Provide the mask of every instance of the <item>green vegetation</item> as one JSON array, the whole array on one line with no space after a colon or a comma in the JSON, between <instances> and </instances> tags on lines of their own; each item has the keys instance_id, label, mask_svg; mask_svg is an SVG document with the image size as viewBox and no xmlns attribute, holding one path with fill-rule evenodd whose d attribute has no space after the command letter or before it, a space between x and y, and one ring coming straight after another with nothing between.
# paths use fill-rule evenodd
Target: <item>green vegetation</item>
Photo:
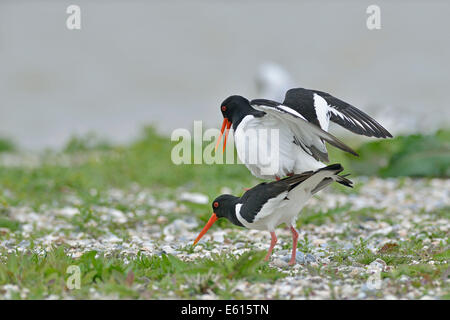
<instances>
[{"instance_id":1,"label":"green vegetation","mask_svg":"<svg viewBox=\"0 0 450 320\"><path fill-rule=\"evenodd\" d=\"M0 187L8 190L15 196L7 200L13 204L18 204L24 202L36 205L58 202L63 205L67 194L74 194L86 203L96 203L106 191L112 188L129 189L131 185L135 183L144 188L156 189L186 187L191 190L204 193L212 198L218 195L222 187L228 187L237 193L243 192L242 185L251 186L257 182L243 165L175 165L170 161L171 151L176 142L171 142L166 138L159 135L151 128L147 128L144 132L142 138L126 147L120 146L112 147L105 143L92 143L86 138L73 138L63 150L72 154L70 160L70 166L65 165L61 158L65 153L46 154L46 160L39 166L35 168L16 168L0 167ZM96 195L92 196L89 190L96 190Z\"/></svg>"},{"instance_id":2,"label":"green vegetation","mask_svg":"<svg viewBox=\"0 0 450 320\"><path fill-rule=\"evenodd\" d=\"M264 252L247 253L238 258L232 255L217 255L210 259L204 258L194 262L185 262L171 255L152 256L150 257L140 254L126 264L121 256L106 257L95 251L87 252L77 259L72 258L66 253L67 248L60 246L42 254L17 252L6 254L5 261L0 264L0 285L8 284L28 288L27 297L33 299L41 299L51 295L63 296L69 293L81 299L94 291L113 297L128 298L144 298L153 299L170 297L170 292L174 296L190 299L195 295L212 292L225 299L231 297L235 282L229 280L238 280L244 278L248 281L272 281L286 276L262 262ZM78 266L82 276L79 289L70 291L67 284L73 272L68 266ZM20 292L15 292L11 299L21 299ZM188 291L182 288L188 284Z\"/></svg>"},{"instance_id":3,"label":"green vegetation","mask_svg":"<svg viewBox=\"0 0 450 320\"><path fill-rule=\"evenodd\" d=\"M325 210L320 210L316 211L311 208L305 208L303 211L301 217L300 215L297 222L298 228L305 224L311 224L319 225L323 224L327 221L335 221L338 217L338 215L343 214L348 214L349 205L345 205L347 206L337 207L329 210L323 211Z\"/></svg>"},{"instance_id":4,"label":"green vegetation","mask_svg":"<svg viewBox=\"0 0 450 320\"><path fill-rule=\"evenodd\" d=\"M6 228L12 231L14 231L18 230L20 224L19 223L19 222L11 220L12 219L4 218L0 216L0 228Z\"/></svg>"},{"instance_id":5,"label":"green vegetation","mask_svg":"<svg viewBox=\"0 0 450 320\"><path fill-rule=\"evenodd\" d=\"M10 140L2 138L0 138L0 153L5 152L9 152L17 150L13 142Z\"/></svg>"},{"instance_id":6,"label":"green vegetation","mask_svg":"<svg viewBox=\"0 0 450 320\"><path fill-rule=\"evenodd\" d=\"M258 182L243 165L175 165L169 160L172 148L176 143L158 135L152 128L146 128L141 138L129 146L113 146L90 135L79 138L73 137L61 152L49 153L45 156L41 165L34 168L17 167L13 168L0 167L0 185L16 196L9 200L16 204L26 199L27 203L32 202L36 205L55 202L62 203L67 193L73 193L84 201L91 202L105 191L111 188L127 189L134 183L145 188L173 188L185 186L192 190L204 193L211 197L218 195L222 187L229 187L233 192L238 194L243 192L242 186L251 186ZM380 175L384 177L397 176L450 176L450 131L439 131L434 135L415 135L387 140L378 140L364 144L356 149L361 157L354 157L334 148L330 148L330 161L343 163L345 170L353 175ZM0 140L0 150L13 150L13 146ZM61 158L66 154L70 154L70 165L65 165ZM88 192L93 189L97 191L97 197L92 197Z\"/></svg>"},{"instance_id":7,"label":"green vegetation","mask_svg":"<svg viewBox=\"0 0 450 320\"><path fill-rule=\"evenodd\" d=\"M63 148L63 152L69 153L73 153L91 151L95 150L100 151L104 151L109 150L113 147L105 140L100 139L96 134L90 133L84 136L80 137L78 136L74 136L67 142L65 147Z\"/></svg>"},{"instance_id":8,"label":"green vegetation","mask_svg":"<svg viewBox=\"0 0 450 320\"><path fill-rule=\"evenodd\" d=\"M200 192L212 199L224 191L239 195L260 181L252 176L243 165L174 165L170 160L172 147L177 143L159 135L151 128L146 128L139 139L129 145L112 145L93 135L72 138L61 151L46 151L37 163L14 166L0 166L0 297L4 284L16 285L18 289L9 293L11 298L46 298L50 296L84 298L108 297L153 299L158 298L195 298L207 293L226 299L250 298L235 288L239 282L245 281L254 284L273 284L288 275L302 278L320 276L331 289L330 297L339 298L341 294L335 280L350 279L360 286L367 280L368 274L350 276L337 268L365 268L378 258L388 265L382 278L391 280L399 297L412 288L424 289L421 293L448 286L449 269L448 230L442 227L445 223L431 224L442 219L448 222L450 210L447 206L428 211L417 208L416 217L428 217L416 223L408 217L411 224L400 238L398 229L390 231L388 227L397 226L406 219L401 210L394 213L367 205L357 210L349 202L326 209L306 206L298 220L298 229L306 231L299 240L298 249L304 253L327 258L329 263L306 264L295 270L291 268L277 269L262 261L265 252L257 251L252 241L243 236L241 229L222 219L217 222L210 233L227 227L225 243L240 243L244 250L236 254L233 250L219 249L211 237L201 245L202 249L194 258L190 258L199 248L192 247L190 238L177 247L177 255L165 254L160 246L164 239L163 228L179 218L195 217L199 225L191 231L197 232L210 217L211 205L177 200L178 191ZM449 148L450 131L440 131L433 135L416 135L386 140L373 140L356 148L361 157L357 158L330 147L331 163L341 162L351 177L359 175L445 177L450 176ZM157 249L150 255L143 251L136 254L126 253L125 245L131 243L136 230L154 230L156 235L149 235ZM69 245L64 239L73 239L74 235L98 244L110 237L120 237L118 248L106 252ZM72 265L79 266L82 274L80 290L68 290L66 282L69 276L66 269ZM354 199L364 186L363 179L357 179L354 189L333 185L335 192ZM291 240L287 233L280 233L279 250L291 251ZM127 217L122 223L103 212L104 208L118 211ZM8 141L0 140L0 152L16 152L17 148ZM38 214L53 220L52 224L36 227ZM172 202L174 206L164 210L154 204L160 201ZM23 208L33 213L35 220L29 221L27 215L17 218ZM312 287L306 286L300 289L308 298L316 293ZM382 221L386 234L377 234L375 227ZM54 213L66 207L77 212L71 214ZM401 188L412 179L400 178L396 180ZM42 243L45 237L51 237L52 249Z\"/></svg>"},{"instance_id":9,"label":"green vegetation","mask_svg":"<svg viewBox=\"0 0 450 320\"><path fill-rule=\"evenodd\" d=\"M356 157L351 155L345 154L338 150L330 148L330 158L334 162L341 162L348 173L359 175L377 175L383 177L398 177L402 176L421 177L450 177L450 130L440 130L433 134L425 135L421 134L417 134L406 136L399 136L392 139L375 140L362 145L355 149L360 156Z\"/></svg>"}]
</instances>

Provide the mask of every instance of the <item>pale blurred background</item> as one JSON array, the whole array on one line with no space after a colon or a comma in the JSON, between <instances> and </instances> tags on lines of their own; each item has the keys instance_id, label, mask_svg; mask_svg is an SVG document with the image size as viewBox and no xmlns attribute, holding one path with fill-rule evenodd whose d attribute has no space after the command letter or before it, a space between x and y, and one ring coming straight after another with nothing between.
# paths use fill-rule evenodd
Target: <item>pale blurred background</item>
<instances>
[{"instance_id":1,"label":"pale blurred background","mask_svg":"<svg viewBox=\"0 0 450 320\"><path fill-rule=\"evenodd\" d=\"M339 5L331 1L316 3L312 1L118 1L34 1L1 0L0 5L0 137L12 138L20 147L27 149L62 146L71 135L94 132L114 142L123 143L134 138L143 125L153 123L160 132L167 134L179 127L191 128L194 120L204 120L207 127L217 127L221 124L219 105L229 94L240 94L250 98L263 97L258 76L271 63L285 72L289 82L297 86L330 92L373 115L393 133L426 132L449 126L450 52L450 1L411 2L407 1L341 1ZM66 27L66 7L74 3L81 7L82 30L69 31ZM371 3L381 6L381 30L368 30L366 26L366 9Z\"/></svg>"}]
</instances>

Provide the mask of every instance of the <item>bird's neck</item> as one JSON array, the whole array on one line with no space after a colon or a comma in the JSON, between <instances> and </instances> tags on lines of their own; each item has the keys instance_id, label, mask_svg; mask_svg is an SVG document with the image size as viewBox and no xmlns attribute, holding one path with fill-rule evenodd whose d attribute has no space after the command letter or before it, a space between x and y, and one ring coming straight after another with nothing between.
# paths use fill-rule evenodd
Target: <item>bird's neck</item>
<instances>
[{"instance_id":1,"label":"bird's neck","mask_svg":"<svg viewBox=\"0 0 450 320\"><path fill-rule=\"evenodd\" d=\"M239 204L239 198L236 198L236 199L230 202L229 206L230 206L228 211L227 209L227 213L226 217L229 221L235 225L242 227L244 227L240 221L238 219L236 215L236 205Z\"/></svg>"},{"instance_id":2,"label":"bird's neck","mask_svg":"<svg viewBox=\"0 0 450 320\"><path fill-rule=\"evenodd\" d=\"M238 126L246 116L261 117L266 113L259 111L253 108L252 108L249 103L247 107L246 105L245 107L238 110L234 113L231 119L233 128L235 131Z\"/></svg>"}]
</instances>

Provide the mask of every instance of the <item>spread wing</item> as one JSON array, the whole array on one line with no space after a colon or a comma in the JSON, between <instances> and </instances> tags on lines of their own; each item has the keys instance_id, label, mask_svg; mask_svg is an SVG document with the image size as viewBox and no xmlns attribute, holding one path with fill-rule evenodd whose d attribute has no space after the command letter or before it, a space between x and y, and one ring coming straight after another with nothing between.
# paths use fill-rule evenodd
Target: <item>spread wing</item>
<instances>
[{"instance_id":1,"label":"spread wing","mask_svg":"<svg viewBox=\"0 0 450 320\"><path fill-rule=\"evenodd\" d=\"M383 138L392 137L390 133L374 119L362 111L355 107L325 92L314 90L310 90L302 88L295 88L287 91L283 104L295 110L302 115L310 122L317 124L327 132L328 126L330 120L349 130L354 133L371 137Z\"/></svg>"},{"instance_id":2,"label":"spread wing","mask_svg":"<svg viewBox=\"0 0 450 320\"><path fill-rule=\"evenodd\" d=\"M265 112L267 116L273 117L285 124L289 128L293 135L294 143L298 144L303 150L319 161L328 162L328 155L324 141L325 141L338 148L347 152L357 155L357 153L338 139L321 128L321 126L310 121L303 115L293 108L274 101L262 99L257 99L250 102L253 108Z\"/></svg>"}]
</instances>

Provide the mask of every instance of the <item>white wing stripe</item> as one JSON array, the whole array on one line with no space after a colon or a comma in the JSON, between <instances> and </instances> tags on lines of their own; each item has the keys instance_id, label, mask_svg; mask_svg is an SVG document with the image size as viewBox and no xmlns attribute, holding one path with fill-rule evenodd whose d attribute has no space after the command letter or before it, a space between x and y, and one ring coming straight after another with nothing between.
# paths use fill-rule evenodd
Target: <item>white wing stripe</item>
<instances>
[{"instance_id":1,"label":"white wing stripe","mask_svg":"<svg viewBox=\"0 0 450 320\"><path fill-rule=\"evenodd\" d=\"M329 114L328 112L330 108L329 107L325 99L317 94L314 94L313 99L314 97L314 106L318 120L320 125L323 130L328 131L329 123Z\"/></svg>"},{"instance_id":2,"label":"white wing stripe","mask_svg":"<svg viewBox=\"0 0 450 320\"><path fill-rule=\"evenodd\" d=\"M284 105L278 105L278 107L289 113L298 117L301 118L306 121L306 120L303 116L293 109L290 108Z\"/></svg>"},{"instance_id":3,"label":"white wing stripe","mask_svg":"<svg viewBox=\"0 0 450 320\"><path fill-rule=\"evenodd\" d=\"M365 130L365 127L356 119L349 117L344 114L343 114L334 108L332 107L328 109L330 110L329 111L338 116L344 120L348 121L360 127Z\"/></svg>"},{"instance_id":4,"label":"white wing stripe","mask_svg":"<svg viewBox=\"0 0 450 320\"><path fill-rule=\"evenodd\" d=\"M324 140L337 147L352 154L357 155L351 148L347 146L335 137L315 124L309 122L302 116L295 115L297 112L285 106L279 105L275 107L266 105L252 105L255 109L266 112L284 122L285 122L297 138L310 148L312 145L321 152L325 154L327 153L326 147L323 141ZM323 156L322 160L327 161ZM287 111L291 110L295 112Z\"/></svg>"}]
</instances>

